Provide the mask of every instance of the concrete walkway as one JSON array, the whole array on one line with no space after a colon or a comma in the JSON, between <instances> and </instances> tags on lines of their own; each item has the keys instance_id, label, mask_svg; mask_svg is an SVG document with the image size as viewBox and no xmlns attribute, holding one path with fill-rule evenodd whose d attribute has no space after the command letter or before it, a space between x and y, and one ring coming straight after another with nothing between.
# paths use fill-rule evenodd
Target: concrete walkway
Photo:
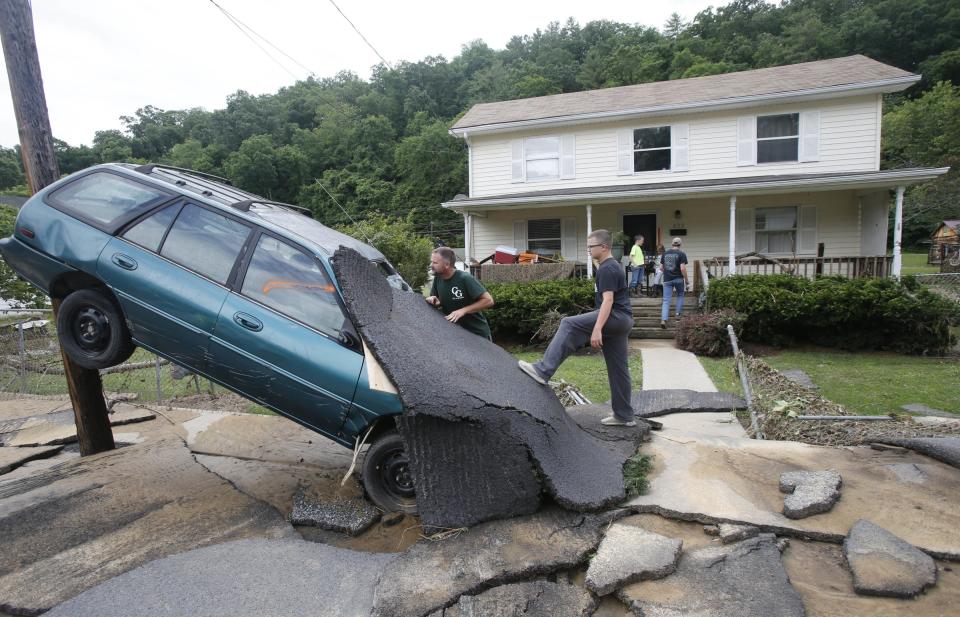
<instances>
[{"instance_id":1,"label":"concrete walkway","mask_svg":"<svg viewBox=\"0 0 960 617\"><path fill-rule=\"evenodd\" d=\"M697 358L695 354L675 348L673 341L661 341L645 340L640 347L642 359L643 373L643 390L684 389L702 392L717 392L716 388Z\"/></svg>"}]
</instances>

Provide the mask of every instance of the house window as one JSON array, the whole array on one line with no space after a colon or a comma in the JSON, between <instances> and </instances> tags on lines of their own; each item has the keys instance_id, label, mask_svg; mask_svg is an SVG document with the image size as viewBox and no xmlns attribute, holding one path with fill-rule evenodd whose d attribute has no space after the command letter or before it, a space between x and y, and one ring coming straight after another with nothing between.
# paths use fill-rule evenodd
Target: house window
<instances>
[{"instance_id":1,"label":"house window","mask_svg":"<svg viewBox=\"0 0 960 617\"><path fill-rule=\"evenodd\" d=\"M794 162L798 161L799 133L799 113L795 113L757 117L757 163Z\"/></svg>"},{"instance_id":2,"label":"house window","mask_svg":"<svg viewBox=\"0 0 960 617\"><path fill-rule=\"evenodd\" d=\"M562 248L562 231L560 219L542 219L540 220L529 220L527 224L528 235L527 244L529 251L547 255L560 253Z\"/></svg>"},{"instance_id":3,"label":"house window","mask_svg":"<svg viewBox=\"0 0 960 617\"><path fill-rule=\"evenodd\" d=\"M796 245L798 214L796 207L782 207L778 208L758 208L755 213L756 251L765 254L792 254L796 252Z\"/></svg>"},{"instance_id":4,"label":"house window","mask_svg":"<svg viewBox=\"0 0 960 617\"><path fill-rule=\"evenodd\" d=\"M671 126L665 126L648 128L638 129L633 130L634 172L671 170Z\"/></svg>"},{"instance_id":5,"label":"house window","mask_svg":"<svg viewBox=\"0 0 960 617\"><path fill-rule=\"evenodd\" d=\"M560 178L560 138L556 136L542 137L528 138L524 140L524 162L527 181L548 180L555 180Z\"/></svg>"}]
</instances>

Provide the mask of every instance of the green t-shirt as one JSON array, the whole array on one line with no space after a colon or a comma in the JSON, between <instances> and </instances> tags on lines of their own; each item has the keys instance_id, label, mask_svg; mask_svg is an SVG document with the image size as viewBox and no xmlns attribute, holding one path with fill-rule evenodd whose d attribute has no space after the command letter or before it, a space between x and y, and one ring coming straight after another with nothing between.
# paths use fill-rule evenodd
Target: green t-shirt
<instances>
[{"instance_id":1,"label":"green t-shirt","mask_svg":"<svg viewBox=\"0 0 960 617\"><path fill-rule=\"evenodd\" d=\"M633 265L640 265L644 263L644 257L642 249L640 245L634 244L631 250L630 255Z\"/></svg>"},{"instance_id":2,"label":"green t-shirt","mask_svg":"<svg viewBox=\"0 0 960 617\"><path fill-rule=\"evenodd\" d=\"M457 270L449 279L445 280L439 276L435 276L432 285L430 295L438 297L440 301L442 311L446 315L472 304L477 301L486 290L478 280L468 273ZM457 323L475 334L491 340L491 332L487 321L481 312L466 314Z\"/></svg>"}]
</instances>

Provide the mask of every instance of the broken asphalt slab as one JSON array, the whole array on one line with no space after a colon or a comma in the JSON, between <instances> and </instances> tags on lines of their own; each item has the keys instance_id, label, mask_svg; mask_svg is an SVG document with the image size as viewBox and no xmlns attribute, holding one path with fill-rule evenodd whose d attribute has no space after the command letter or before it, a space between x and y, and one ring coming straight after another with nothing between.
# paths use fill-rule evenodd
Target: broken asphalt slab
<instances>
[{"instance_id":1,"label":"broken asphalt slab","mask_svg":"<svg viewBox=\"0 0 960 617\"><path fill-rule=\"evenodd\" d=\"M372 617L421 616L452 605L464 594L475 594L496 585L517 582L581 564L600 542L604 526L610 522L613 515L582 514L551 508L530 516L485 523L441 542L421 542L413 546L395 560L383 571L376 589Z\"/></svg>"},{"instance_id":2,"label":"broken asphalt slab","mask_svg":"<svg viewBox=\"0 0 960 617\"><path fill-rule=\"evenodd\" d=\"M781 473L779 484L780 491L788 494L784 499L783 515L792 519L799 519L829 511L840 498L840 489L842 482L841 475L833 469L823 471L793 471Z\"/></svg>"},{"instance_id":3,"label":"broken asphalt slab","mask_svg":"<svg viewBox=\"0 0 960 617\"><path fill-rule=\"evenodd\" d=\"M249 537L280 538L296 534L276 509L241 492L196 462L179 437L163 427L155 429L147 442L83 458L75 458L56 466L6 481L0 476L0 536L5 540L0 556L0 611L29 614L42 612L104 581L160 557L224 541Z\"/></svg>"},{"instance_id":4,"label":"broken asphalt slab","mask_svg":"<svg viewBox=\"0 0 960 617\"><path fill-rule=\"evenodd\" d=\"M621 501L625 495L622 471L625 456L578 426L565 410L550 388L539 385L519 370L515 358L500 347L448 321L419 294L393 289L372 263L354 251L341 246L332 261L348 312L363 338L399 391L407 418L424 416L450 423L472 423L490 434L483 441L488 445L478 465L474 449L447 442L443 466L416 457L418 451L435 456L442 440L431 436L429 424L422 432L407 430L402 434L412 465L420 515L427 526L454 527L529 511L543 490L564 507L581 511L598 510ZM531 471L521 466L519 481L509 486L506 497L498 492L504 489L484 475L501 460L511 461L525 456L537 470L536 484L530 481ZM450 491L449 486L458 486L459 505L430 497ZM417 441L426 442L426 447L418 449ZM426 363L438 370L426 370Z\"/></svg>"},{"instance_id":5,"label":"broken asphalt slab","mask_svg":"<svg viewBox=\"0 0 960 617\"><path fill-rule=\"evenodd\" d=\"M40 415L33 415L4 421L0 427L0 446L40 446L65 444L77 442L77 435L73 409L69 407L65 410L54 411ZM117 404L108 416L112 427L155 419L156 415L153 411L125 404Z\"/></svg>"},{"instance_id":6,"label":"broken asphalt slab","mask_svg":"<svg viewBox=\"0 0 960 617\"><path fill-rule=\"evenodd\" d=\"M0 475L5 474L22 465L30 461L52 457L62 450L64 446L49 446L47 447L0 447Z\"/></svg>"},{"instance_id":7,"label":"broken asphalt slab","mask_svg":"<svg viewBox=\"0 0 960 617\"><path fill-rule=\"evenodd\" d=\"M395 556L385 554L363 553L292 538L278 540L252 539L229 542L159 559L99 585L46 613L50 617L181 617L185 615L244 617L300 617L305 615L364 616L369 614L377 575Z\"/></svg>"},{"instance_id":8,"label":"broken asphalt slab","mask_svg":"<svg viewBox=\"0 0 960 617\"><path fill-rule=\"evenodd\" d=\"M681 389L658 389L656 390L641 390L634 393L631 401L636 415L641 418L650 418L677 413L712 413L746 409L746 402L742 398L726 392L703 392Z\"/></svg>"},{"instance_id":9,"label":"broken asphalt slab","mask_svg":"<svg viewBox=\"0 0 960 617\"><path fill-rule=\"evenodd\" d=\"M862 518L870 520L937 558L960 560L960 536L956 532L956 515L960 490L960 476L954 468L906 450L879 451L864 447L837 448L789 442L766 441L688 433L667 428L657 433L643 451L654 456L648 493L628 501L628 507L639 512L651 512L678 519L714 524L724 522L755 525L764 530L795 537L806 537L839 544L856 521ZM829 512L804 519L789 519L781 513L783 498L778 486L779 475L787 471L824 469L836 469L844 479L843 497ZM902 481L890 464L914 464L924 472L923 477Z\"/></svg>"},{"instance_id":10,"label":"broken asphalt slab","mask_svg":"<svg viewBox=\"0 0 960 617\"><path fill-rule=\"evenodd\" d=\"M318 498L302 486L293 499L291 518L291 524L315 526L356 536L368 529L380 519L382 513L359 495L349 498L335 496Z\"/></svg>"},{"instance_id":11,"label":"broken asphalt slab","mask_svg":"<svg viewBox=\"0 0 960 617\"><path fill-rule=\"evenodd\" d=\"M431 613L429 617L585 617L593 614L597 602L584 590L571 584L539 580L499 586L479 594L461 596L457 603L447 608Z\"/></svg>"},{"instance_id":12,"label":"broken asphalt slab","mask_svg":"<svg viewBox=\"0 0 960 617\"><path fill-rule=\"evenodd\" d=\"M928 438L890 438L873 440L877 443L892 445L912 450L943 462L956 468L960 469L960 437L932 437Z\"/></svg>"},{"instance_id":13,"label":"broken asphalt slab","mask_svg":"<svg viewBox=\"0 0 960 617\"><path fill-rule=\"evenodd\" d=\"M599 596L606 595L625 585L642 580L650 580L662 578L674 572L681 552L682 541L644 530L640 527L615 523L607 531L586 573L586 587Z\"/></svg>"},{"instance_id":14,"label":"broken asphalt slab","mask_svg":"<svg viewBox=\"0 0 960 617\"><path fill-rule=\"evenodd\" d=\"M845 557L853 575L853 586L859 594L908 598L913 597L935 584L937 579L937 567L932 558L909 543L886 530L866 520L859 520L853 526L843 545Z\"/></svg>"},{"instance_id":15,"label":"broken asphalt slab","mask_svg":"<svg viewBox=\"0 0 960 617\"><path fill-rule=\"evenodd\" d=\"M659 580L643 582L623 588L617 595L638 617L658 615L680 615L722 617L804 617L805 611L800 596L792 586L783 565L774 534L763 534L734 544L700 549L686 553L681 558L675 574Z\"/></svg>"}]
</instances>

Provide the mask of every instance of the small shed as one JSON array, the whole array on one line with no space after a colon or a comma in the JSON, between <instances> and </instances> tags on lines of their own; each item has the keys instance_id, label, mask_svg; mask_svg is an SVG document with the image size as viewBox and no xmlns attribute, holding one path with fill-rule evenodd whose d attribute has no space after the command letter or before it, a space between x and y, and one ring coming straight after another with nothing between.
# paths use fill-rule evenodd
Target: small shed
<instances>
[{"instance_id":1,"label":"small shed","mask_svg":"<svg viewBox=\"0 0 960 617\"><path fill-rule=\"evenodd\" d=\"M952 254L960 249L960 219L953 220L943 220L931 237L931 245L928 257L928 264L940 264L946 250Z\"/></svg>"}]
</instances>

